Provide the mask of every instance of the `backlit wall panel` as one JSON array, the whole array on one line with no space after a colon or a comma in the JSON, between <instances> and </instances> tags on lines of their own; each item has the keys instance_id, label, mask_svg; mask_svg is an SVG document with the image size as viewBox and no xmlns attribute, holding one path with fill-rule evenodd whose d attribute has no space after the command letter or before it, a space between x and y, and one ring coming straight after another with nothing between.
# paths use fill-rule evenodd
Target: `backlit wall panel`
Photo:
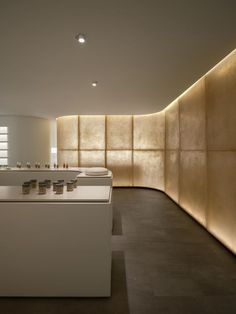
<instances>
[{"instance_id":1,"label":"backlit wall panel","mask_svg":"<svg viewBox=\"0 0 236 314\"><path fill-rule=\"evenodd\" d=\"M165 110L165 123L166 127L165 128L165 139L166 149L170 149L172 150L179 149L179 105L178 100L176 100L170 105Z\"/></svg>"},{"instance_id":2,"label":"backlit wall panel","mask_svg":"<svg viewBox=\"0 0 236 314\"><path fill-rule=\"evenodd\" d=\"M141 186L155 188L160 190L164 190L164 152L160 151L134 151L134 176L133 178L134 182L134 186Z\"/></svg>"},{"instance_id":3,"label":"backlit wall panel","mask_svg":"<svg viewBox=\"0 0 236 314\"><path fill-rule=\"evenodd\" d=\"M99 149L104 150L105 148L105 116L101 115L99 116L100 115L96 116L79 116L79 148L82 150L86 150L88 149L95 150Z\"/></svg>"},{"instance_id":4,"label":"backlit wall panel","mask_svg":"<svg viewBox=\"0 0 236 314\"><path fill-rule=\"evenodd\" d=\"M164 112L154 114L134 116L134 125L133 142L134 140L133 147L135 149L147 150L160 149L164 149L164 145L165 140L164 136L165 132L165 117Z\"/></svg>"},{"instance_id":5,"label":"backlit wall panel","mask_svg":"<svg viewBox=\"0 0 236 314\"><path fill-rule=\"evenodd\" d=\"M166 150L165 155L165 192L176 202L178 202L179 198L179 151L177 150Z\"/></svg>"},{"instance_id":6,"label":"backlit wall panel","mask_svg":"<svg viewBox=\"0 0 236 314\"><path fill-rule=\"evenodd\" d=\"M107 151L107 168L111 170L113 174L113 185L116 186L132 186L133 171L132 166L132 156L133 152L131 150L129 151L121 150L123 151Z\"/></svg>"},{"instance_id":7,"label":"backlit wall panel","mask_svg":"<svg viewBox=\"0 0 236 314\"><path fill-rule=\"evenodd\" d=\"M206 152L192 151L181 151L180 155L179 190L179 202L182 207L194 217L198 221L205 226L206 224L206 216L207 194L206 186L207 182L206 173Z\"/></svg>"},{"instance_id":8,"label":"backlit wall panel","mask_svg":"<svg viewBox=\"0 0 236 314\"><path fill-rule=\"evenodd\" d=\"M205 101L205 77L199 81L190 89L179 99L180 109L180 141L182 150L206 150L206 142L205 138L206 130L205 131L206 124Z\"/></svg>"},{"instance_id":9,"label":"backlit wall panel","mask_svg":"<svg viewBox=\"0 0 236 314\"><path fill-rule=\"evenodd\" d=\"M58 162L61 166L63 163L67 163L70 167L77 167L78 165L78 150L60 150L58 156Z\"/></svg>"},{"instance_id":10,"label":"backlit wall panel","mask_svg":"<svg viewBox=\"0 0 236 314\"><path fill-rule=\"evenodd\" d=\"M105 165L105 151L95 151L97 150L91 151L86 151L80 150L79 153L79 157L80 163L79 163L81 167L104 167Z\"/></svg>"},{"instance_id":11,"label":"backlit wall panel","mask_svg":"<svg viewBox=\"0 0 236 314\"><path fill-rule=\"evenodd\" d=\"M110 150L116 149L117 150L132 150L133 146L133 117L130 115L118 116L120 115L114 116L116 115L109 115L111 116L107 116L107 132L106 130L107 138L107 149Z\"/></svg>"},{"instance_id":12,"label":"backlit wall panel","mask_svg":"<svg viewBox=\"0 0 236 314\"><path fill-rule=\"evenodd\" d=\"M82 116L64 117L57 119L58 129L58 157L60 163L69 161L70 165L93 166L105 165L113 171L115 186L135 186L148 187L163 190L188 213L204 226L232 251L236 254L236 195L235 191L236 181L236 62L236 49L234 51L173 102L164 110L158 113L138 116Z\"/></svg>"},{"instance_id":13,"label":"backlit wall panel","mask_svg":"<svg viewBox=\"0 0 236 314\"><path fill-rule=\"evenodd\" d=\"M205 101L206 97L205 90L205 78L202 78L190 88L181 96L179 98L179 116L180 138L180 148L179 171L179 204L191 215L203 225L206 226L207 196L207 163L206 140L206 118Z\"/></svg>"},{"instance_id":14,"label":"backlit wall panel","mask_svg":"<svg viewBox=\"0 0 236 314\"><path fill-rule=\"evenodd\" d=\"M208 148L211 150L236 150L236 131L235 127L236 123L236 50L234 50L228 58L227 58L206 75L206 85L207 91L206 95L207 107L207 132Z\"/></svg>"},{"instance_id":15,"label":"backlit wall panel","mask_svg":"<svg viewBox=\"0 0 236 314\"><path fill-rule=\"evenodd\" d=\"M207 113L207 131L208 153L208 221L207 219L208 230L214 234L218 238L229 248L236 254L236 161L236 49L231 54L206 75L206 91Z\"/></svg>"},{"instance_id":16,"label":"backlit wall panel","mask_svg":"<svg viewBox=\"0 0 236 314\"><path fill-rule=\"evenodd\" d=\"M71 149L78 150L78 116L73 115L75 116L69 116L61 117L57 119L57 144L58 150L64 149L63 150Z\"/></svg>"},{"instance_id":17,"label":"backlit wall panel","mask_svg":"<svg viewBox=\"0 0 236 314\"><path fill-rule=\"evenodd\" d=\"M209 184L208 189L208 217L207 226L209 230L233 251L236 252L236 205L235 201L236 185L236 151L211 151L209 154L208 165L209 163L208 172L208 180Z\"/></svg>"}]
</instances>

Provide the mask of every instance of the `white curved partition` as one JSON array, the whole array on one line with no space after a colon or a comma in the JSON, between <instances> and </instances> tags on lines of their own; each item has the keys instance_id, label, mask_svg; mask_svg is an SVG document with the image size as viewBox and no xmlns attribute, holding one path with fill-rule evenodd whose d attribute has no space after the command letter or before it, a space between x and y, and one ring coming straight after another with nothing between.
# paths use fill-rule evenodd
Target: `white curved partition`
<instances>
[{"instance_id":1,"label":"white curved partition","mask_svg":"<svg viewBox=\"0 0 236 314\"><path fill-rule=\"evenodd\" d=\"M8 127L8 166L14 167L18 160L24 164L27 162L31 162L32 164L36 161L43 163L50 161L50 121L47 119L35 117L15 115L0 115L0 126L4 126ZM0 138L0 150L2 149L1 142Z\"/></svg>"},{"instance_id":2,"label":"white curved partition","mask_svg":"<svg viewBox=\"0 0 236 314\"><path fill-rule=\"evenodd\" d=\"M114 186L137 186L148 187L162 190L231 250L236 254L236 195L235 191L236 183L236 50L230 54L161 112L146 115L104 116L75 116L61 117L57 119L58 133L58 157L60 163L66 162L73 166L105 166L111 169L114 174Z\"/></svg>"}]
</instances>

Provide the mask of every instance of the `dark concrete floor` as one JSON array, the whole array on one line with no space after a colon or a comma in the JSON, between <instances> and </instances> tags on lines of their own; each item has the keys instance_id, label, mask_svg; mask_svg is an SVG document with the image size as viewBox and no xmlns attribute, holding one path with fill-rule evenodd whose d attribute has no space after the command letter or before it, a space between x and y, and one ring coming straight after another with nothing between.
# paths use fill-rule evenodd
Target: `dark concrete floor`
<instances>
[{"instance_id":1,"label":"dark concrete floor","mask_svg":"<svg viewBox=\"0 0 236 314\"><path fill-rule=\"evenodd\" d=\"M130 313L135 314L151 313L164 314L227 314L236 313L236 258L196 222L164 194L153 190L141 189L115 189L114 194L114 200L115 212L119 212L121 216L123 236L113 236L113 251L123 251L125 255L126 278Z\"/></svg>"},{"instance_id":2,"label":"dark concrete floor","mask_svg":"<svg viewBox=\"0 0 236 314\"><path fill-rule=\"evenodd\" d=\"M196 314L231 314L236 313L236 258L164 194L153 190L143 189L123 189L114 189L113 199L114 203L114 213L115 221L112 240L113 255L112 284L112 298L0 298L0 314L112 314Z\"/></svg>"}]
</instances>

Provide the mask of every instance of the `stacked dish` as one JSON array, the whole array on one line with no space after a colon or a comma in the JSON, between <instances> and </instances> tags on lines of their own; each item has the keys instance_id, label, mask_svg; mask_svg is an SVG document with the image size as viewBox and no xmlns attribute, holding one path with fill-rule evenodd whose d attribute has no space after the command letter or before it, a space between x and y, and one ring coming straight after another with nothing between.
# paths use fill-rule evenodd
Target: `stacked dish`
<instances>
[{"instance_id":1,"label":"stacked dish","mask_svg":"<svg viewBox=\"0 0 236 314\"><path fill-rule=\"evenodd\" d=\"M93 167L89 168L85 170L85 174L88 176L103 176L108 175L108 169L107 169L103 167Z\"/></svg>"}]
</instances>

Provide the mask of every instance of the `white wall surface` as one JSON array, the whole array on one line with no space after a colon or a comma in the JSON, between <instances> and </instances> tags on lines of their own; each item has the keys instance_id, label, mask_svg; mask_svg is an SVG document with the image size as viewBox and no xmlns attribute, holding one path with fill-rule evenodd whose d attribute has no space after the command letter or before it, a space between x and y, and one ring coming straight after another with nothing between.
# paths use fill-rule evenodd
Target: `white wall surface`
<instances>
[{"instance_id":1,"label":"white wall surface","mask_svg":"<svg viewBox=\"0 0 236 314\"><path fill-rule=\"evenodd\" d=\"M50 124L49 120L41 118L24 116L10 116L0 115L0 126L8 126L8 166L15 166L17 161L20 161L25 164L28 161L32 163L36 161L43 163L50 161Z\"/></svg>"}]
</instances>

